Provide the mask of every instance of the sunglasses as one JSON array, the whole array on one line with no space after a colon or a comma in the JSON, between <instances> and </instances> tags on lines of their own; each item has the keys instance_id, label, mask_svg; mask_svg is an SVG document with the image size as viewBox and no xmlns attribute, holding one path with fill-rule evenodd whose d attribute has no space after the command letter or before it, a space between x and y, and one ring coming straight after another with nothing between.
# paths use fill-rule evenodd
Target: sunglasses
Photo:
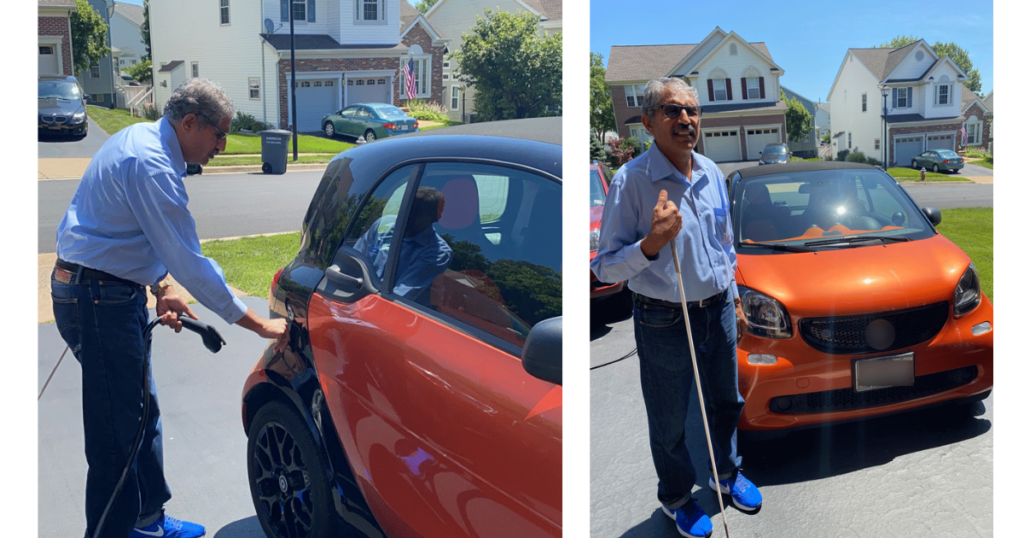
<instances>
[{"instance_id":1,"label":"sunglasses","mask_svg":"<svg viewBox=\"0 0 1024 538\"><path fill-rule=\"evenodd\" d=\"M219 134L217 141L218 145L220 141L225 139L229 135L218 127L215 123L202 113L197 113L197 115L201 116L209 125L216 129Z\"/></svg>"},{"instance_id":2,"label":"sunglasses","mask_svg":"<svg viewBox=\"0 0 1024 538\"><path fill-rule=\"evenodd\" d=\"M652 107L656 109L661 108L666 118L671 119L677 118L681 112L685 111L688 117L692 117L695 118L700 116L701 112L701 107L697 106L687 106L671 104L665 104Z\"/></svg>"}]
</instances>

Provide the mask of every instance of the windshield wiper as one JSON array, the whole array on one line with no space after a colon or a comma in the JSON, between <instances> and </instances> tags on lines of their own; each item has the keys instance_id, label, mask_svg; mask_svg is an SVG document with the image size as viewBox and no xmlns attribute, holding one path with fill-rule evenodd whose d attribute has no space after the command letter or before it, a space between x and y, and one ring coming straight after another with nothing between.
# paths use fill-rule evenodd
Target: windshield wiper
<instances>
[{"instance_id":1,"label":"windshield wiper","mask_svg":"<svg viewBox=\"0 0 1024 538\"><path fill-rule=\"evenodd\" d=\"M813 249L789 245L768 243L746 242L741 242L739 246L747 247L770 248L777 251L792 252L817 252Z\"/></svg>"},{"instance_id":2,"label":"windshield wiper","mask_svg":"<svg viewBox=\"0 0 1024 538\"><path fill-rule=\"evenodd\" d=\"M804 243L808 246L819 246L860 243L874 241L881 241L884 246L885 241L900 242L907 242L910 238L898 236L854 236Z\"/></svg>"}]
</instances>

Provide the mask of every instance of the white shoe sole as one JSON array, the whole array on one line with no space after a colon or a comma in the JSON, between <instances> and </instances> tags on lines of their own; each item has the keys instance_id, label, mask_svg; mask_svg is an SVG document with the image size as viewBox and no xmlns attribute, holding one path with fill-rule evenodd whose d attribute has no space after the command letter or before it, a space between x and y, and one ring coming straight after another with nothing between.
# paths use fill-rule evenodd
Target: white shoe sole
<instances>
[{"instance_id":1,"label":"white shoe sole","mask_svg":"<svg viewBox=\"0 0 1024 538\"><path fill-rule=\"evenodd\" d=\"M688 538L709 538L714 534L710 532L704 537L700 537L686 533L679 528L678 524L675 524L675 518L673 514L662 504L662 509L663 513L671 519L675 525L676 530L681 535Z\"/></svg>"},{"instance_id":2,"label":"white shoe sole","mask_svg":"<svg viewBox=\"0 0 1024 538\"><path fill-rule=\"evenodd\" d=\"M732 505L738 509L745 512L753 512L758 510L761 506L748 507L740 504L733 499ZM717 488L718 484L713 479L709 479L709 487L713 490L717 492L718 490ZM731 498L731 494L728 488L724 488L722 492L721 490L722 495L729 495Z\"/></svg>"}]
</instances>

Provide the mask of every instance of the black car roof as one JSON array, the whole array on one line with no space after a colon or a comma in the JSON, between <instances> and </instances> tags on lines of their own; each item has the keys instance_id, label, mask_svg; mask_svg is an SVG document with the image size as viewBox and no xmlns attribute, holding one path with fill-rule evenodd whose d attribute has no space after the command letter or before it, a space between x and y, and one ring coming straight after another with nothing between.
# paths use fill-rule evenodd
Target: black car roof
<instances>
[{"instance_id":1,"label":"black car roof","mask_svg":"<svg viewBox=\"0 0 1024 538\"><path fill-rule=\"evenodd\" d=\"M876 166L867 164L841 161L803 161L784 164L775 164L767 166L756 166L742 169L735 171L744 179L755 177L768 175L790 173L811 171L832 170L865 169L879 170Z\"/></svg>"}]
</instances>

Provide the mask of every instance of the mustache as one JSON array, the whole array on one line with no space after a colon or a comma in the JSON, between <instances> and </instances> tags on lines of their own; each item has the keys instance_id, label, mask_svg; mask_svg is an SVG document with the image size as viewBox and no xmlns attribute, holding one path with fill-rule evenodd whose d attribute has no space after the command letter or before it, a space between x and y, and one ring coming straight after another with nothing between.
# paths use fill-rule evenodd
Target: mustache
<instances>
[{"instance_id":1,"label":"mustache","mask_svg":"<svg viewBox=\"0 0 1024 538\"><path fill-rule=\"evenodd\" d=\"M673 134L688 134L692 138L696 138L697 135L696 130L693 125L678 125L673 128Z\"/></svg>"}]
</instances>

